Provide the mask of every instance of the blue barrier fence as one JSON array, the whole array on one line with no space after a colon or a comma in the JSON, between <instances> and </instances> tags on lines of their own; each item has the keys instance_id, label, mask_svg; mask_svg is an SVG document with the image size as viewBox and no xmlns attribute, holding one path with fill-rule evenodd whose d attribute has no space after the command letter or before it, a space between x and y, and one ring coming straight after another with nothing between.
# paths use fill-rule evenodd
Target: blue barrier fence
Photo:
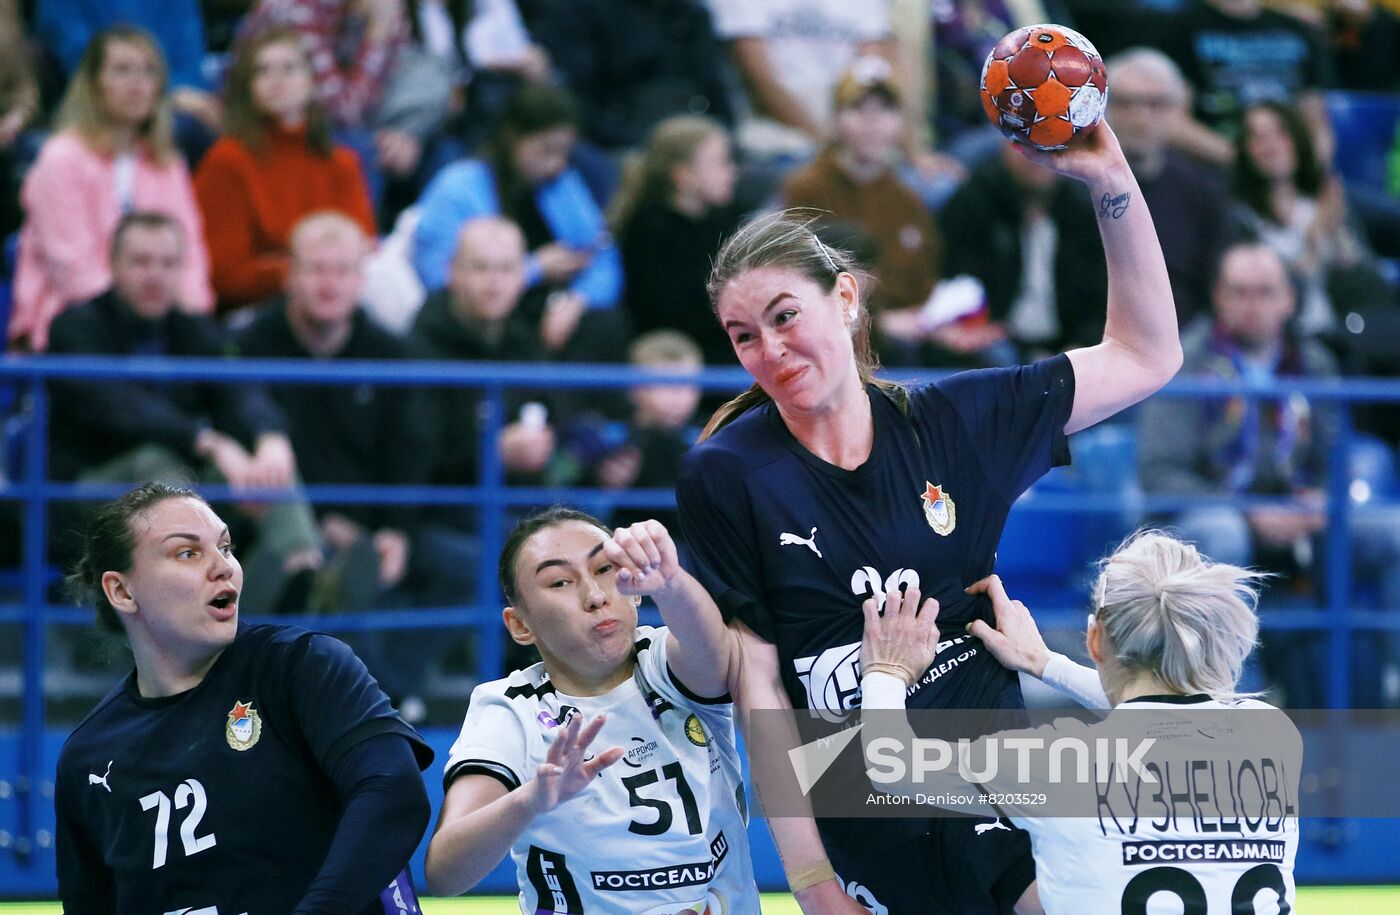
<instances>
[{"instance_id":1,"label":"blue barrier fence","mask_svg":"<svg viewBox=\"0 0 1400 915\"><path fill-rule=\"evenodd\" d=\"M677 382L675 373L640 371L618 366L475 364L420 362L308 362L273 360L218 361L148 358L116 360L65 356L25 357L0 357L0 385L20 389L25 418L18 428L22 475L0 485L0 499L22 502L22 604L0 606L0 624L23 625L22 723L15 777L6 782L8 765L0 762L0 787L8 786L19 806L10 828L0 827L0 849L8 849L20 871L50 860L52 775L46 766L43 674L47 625L90 625L91 612L49 604L48 509L51 502L106 500L127 490L123 485L63 483L48 480L48 382L52 379L190 381L242 384L255 383L464 387L482 391L479 481L472 487L307 485L302 491L313 502L455 505L475 510L482 551L477 592L470 606L281 619L339 631L405 628L474 628L494 637L499 626L500 599L493 571L511 507L567 502L605 516L612 508L657 508L675 505L671 490L606 491L594 489L508 487L496 444L508 389L620 389L644 382ZM1330 707L1346 706L1352 638L1356 632L1400 630L1400 614L1357 610L1351 607L1351 481L1348 458L1354 437L1350 416L1351 404L1400 402L1400 380L1293 380L1274 384L1179 379L1155 396L1209 398L1239 395L1272 401L1300 394L1313 402L1337 404L1340 421L1332 450L1327 491L1327 588L1324 606L1267 614L1264 628L1321 631L1328 637L1327 693ZM1118 492L1051 491L1033 491L1036 509L1055 512L1122 513L1126 503ZM731 391L748 385L748 376L740 369L710 369L682 380L710 390ZM1206 504L1210 499L1134 495L1131 508L1138 515ZM1036 608L1043 626L1082 626L1082 612L1066 604ZM494 677L503 662L500 638L477 638L479 668ZM1275 498L1217 499L1234 506L1279 503ZM239 500L285 498L286 493L240 491ZM232 498L228 487L200 487L211 499ZM930 373L890 376L928 379Z\"/></svg>"}]
</instances>

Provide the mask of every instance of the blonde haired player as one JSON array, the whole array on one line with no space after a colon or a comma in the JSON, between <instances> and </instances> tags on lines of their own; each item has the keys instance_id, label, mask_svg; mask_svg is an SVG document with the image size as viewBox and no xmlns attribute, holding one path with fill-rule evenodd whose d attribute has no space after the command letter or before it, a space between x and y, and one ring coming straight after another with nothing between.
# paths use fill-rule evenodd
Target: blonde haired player
<instances>
[{"instance_id":1,"label":"blonde haired player","mask_svg":"<svg viewBox=\"0 0 1400 915\"><path fill-rule=\"evenodd\" d=\"M1297 848L1297 787L1301 748L1296 730L1275 708L1236 691L1242 668L1257 639L1257 572L1207 560L1190 544L1152 530L1133 536L1101 563L1085 643L1097 669L1085 668L1047 649L1025 605L1009 598L996 575L969 588L992 599L997 627L978 620L967 627L1004 666L1034 675L1090 707L1114 709L1101 725L1062 719L1049 729L1001 734L1082 737L1124 733L1115 717L1152 709L1162 759L1223 762L1218 771L1241 773L1246 765L1275 766L1281 780L1273 796L1259 799L1270 815L1222 817L1200 813L1248 807L1253 801L1192 782L1189 790L1197 815L1166 816L1155 794L1185 787L1139 784L1143 792L1126 816L1051 816L1030 802L957 809L1003 815L1031 834L1040 900L1047 913L1183 911L1189 915L1216 913L1288 913L1294 906L1293 866ZM892 591L883 608L868 600L861 657L864 709L903 709L906 689L917 671L925 670L939 641L936 600L920 604L917 589L901 595ZM988 795L1035 795L1006 765L977 787ZM1200 713L1238 712L1203 734ZM886 720L861 734L869 753L871 739L893 729ZM929 795L945 793L941 782L920 784ZM1110 812L1118 796L1112 787L1103 789ZM1108 781L1103 771L1095 770L1096 786ZM1196 791L1208 791L1213 801L1202 800ZM956 786L970 787L950 771Z\"/></svg>"},{"instance_id":2,"label":"blonde haired player","mask_svg":"<svg viewBox=\"0 0 1400 915\"><path fill-rule=\"evenodd\" d=\"M678 564L675 546L663 524L649 520L610 534L594 517L557 506L520 522L507 539L500 561L505 626L516 643L536 646L544 661L474 689L464 723L445 769L446 798L425 862L428 884L440 896L470 890L509 853L516 867L522 913L630 912L640 915L727 915L760 911L746 837L747 811L730 698L732 637L709 595ZM637 627L639 596L652 596L669 627Z\"/></svg>"}]
</instances>

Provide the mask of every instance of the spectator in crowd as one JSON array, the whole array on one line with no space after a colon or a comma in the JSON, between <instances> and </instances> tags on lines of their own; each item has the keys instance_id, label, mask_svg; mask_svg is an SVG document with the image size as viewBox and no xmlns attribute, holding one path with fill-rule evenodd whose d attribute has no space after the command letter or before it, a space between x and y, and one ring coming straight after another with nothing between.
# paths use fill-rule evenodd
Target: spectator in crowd
<instances>
[{"instance_id":1,"label":"spectator in crowd","mask_svg":"<svg viewBox=\"0 0 1400 915\"><path fill-rule=\"evenodd\" d=\"M700 427L694 423L702 392L698 385L681 383L651 383L634 385L627 393L633 409L630 418L613 429L606 425L596 427L586 480L607 489L654 488L673 490L679 478L682 458L699 437ZM629 349L629 362L636 370L685 376L699 373L704 367L703 355L697 343L674 330L655 330L637 337ZM611 520L618 528L654 517L670 528L676 520L673 510L638 509L619 511Z\"/></svg>"},{"instance_id":2,"label":"spectator in crowd","mask_svg":"<svg viewBox=\"0 0 1400 915\"><path fill-rule=\"evenodd\" d=\"M467 4L457 0L445 0L455 27L461 34L459 47L471 66L473 77L486 73L513 76L527 84L544 84L549 82L552 74L552 62L546 49L536 42L527 29L515 0L484 0ZM430 7L444 5L444 0L421 0L420 5L426 23Z\"/></svg>"},{"instance_id":3,"label":"spectator in crowd","mask_svg":"<svg viewBox=\"0 0 1400 915\"><path fill-rule=\"evenodd\" d=\"M1336 0L1325 5L1321 11L1325 17L1325 33L1328 39L1328 52L1338 88L1368 92L1400 92L1400 9L1395 4L1370 0Z\"/></svg>"},{"instance_id":4,"label":"spectator in crowd","mask_svg":"<svg viewBox=\"0 0 1400 915\"><path fill-rule=\"evenodd\" d=\"M447 286L430 296L416 317L412 332L413 343L427 358L456 361L539 362L549 358L535 325L518 309L526 284L524 235L516 224L503 217L486 216L472 219L462 227ZM480 396L476 389L442 388L433 392L433 429L437 436L430 481L436 484L461 486L478 484L478 428ZM537 422L537 407L530 408L523 419L519 415L527 402L534 402L531 393L516 388L506 400L507 422L500 433L499 450L509 481L522 484L539 483L555 449L555 434L548 422ZM451 523L465 527L469 519L464 512L453 509Z\"/></svg>"},{"instance_id":5,"label":"spectator in crowd","mask_svg":"<svg viewBox=\"0 0 1400 915\"><path fill-rule=\"evenodd\" d=\"M40 99L31 59L17 11L0 5L0 237L7 238L21 226L22 212L19 203L19 188L23 173L30 164L23 135L37 113Z\"/></svg>"},{"instance_id":6,"label":"spectator in crowd","mask_svg":"<svg viewBox=\"0 0 1400 915\"><path fill-rule=\"evenodd\" d=\"M1198 0L1162 25L1167 51L1178 64L1195 90L1193 117L1182 120L1175 141L1183 151L1225 170L1233 160L1232 140L1240 133L1247 108L1264 101L1294 102L1304 111L1307 122L1320 128L1325 122L1325 110L1320 91L1333 81L1320 32L1293 17L1267 7L1263 0Z\"/></svg>"},{"instance_id":7,"label":"spectator in crowd","mask_svg":"<svg viewBox=\"0 0 1400 915\"><path fill-rule=\"evenodd\" d=\"M833 91L838 80L858 56L872 53L892 59L893 49L888 0L709 0L717 36L732 43L732 53L747 94L750 107L738 130L739 146L747 153L761 157L782 156L806 159L829 137Z\"/></svg>"},{"instance_id":8,"label":"spectator in crowd","mask_svg":"<svg viewBox=\"0 0 1400 915\"><path fill-rule=\"evenodd\" d=\"M530 35L515 0L414 0L407 5L416 52L431 57L450 93L445 134L440 134L435 149L424 152L431 160L454 149L458 152L440 161L444 163L460 157L462 150L474 146L484 133L483 128L494 121L510 96L524 84L547 85L554 77L549 53ZM429 168L434 175L441 165L432 161Z\"/></svg>"},{"instance_id":9,"label":"spectator in crowd","mask_svg":"<svg viewBox=\"0 0 1400 915\"><path fill-rule=\"evenodd\" d=\"M408 28L408 40L398 50L382 98L369 122L376 139L376 154L386 153L382 193L375 197L379 224L386 232L393 229L399 215L416 201L432 174L461 155L464 149L449 133L449 119L461 112L469 72L462 46L462 33L471 0L401 0Z\"/></svg>"},{"instance_id":10,"label":"spectator in crowd","mask_svg":"<svg viewBox=\"0 0 1400 915\"><path fill-rule=\"evenodd\" d=\"M20 235L20 252L8 338L12 345L39 351L46 349L50 322L65 306L94 297L111 286L109 251L112 232L123 213L138 210L166 211L180 223L186 243L178 298L183 308L206 314L213 305L202 225L189 173L173 147L164 60L150 35L139 29L119 25L95 35L85 51L63 101L56 131L44 145L20 192L26 218Z\"/></svg>"},{"instance_id":11,"label":"spectator in crowd","mask_svg":"<svg viewBox=\"0 0 1400 915\"><path fill-rule=\"evenodd\" d=\"M1139 417L1141 480L1147 492L1209 497L1269 495L1291 500L1287 505L1243 509L1224 502L1185 510L1175 518L1175 526L1204 553L1232 565L1256 564L1282 571L1316 571L1325 522L1323 491L1328 457L1335 431L1335 415L1297 396L1280 399L1149 399ZM1325 348L1290 331L1296 300L1285 266L1273 248L1257 243L1236 243L1225 250L1213 289L1214 320L1203 319L1183 333L1184 376L1248 380L1260 383L1289 378L1328 378L1337 375L1335 360ZM1400 509L1358 504L1351 513L1353 557L1361 576L1378 582L1382 607L1400 607ZM1313 665L1297 660L1276 665L1292 707L1319 708L1322 698ZM1381 700L1381 664L1373 657L1355 669L1353 705L1373 709Z\"/></svg>"},{"instance_id":12,"label":"spectator in crowd","mask_svg":"<svg viewBox=\"0 0 1400 915\"><path fill-rule=\"evenodd\" d=\"M790 174L782 187L783 206L822 210L829 219L863 232L873 250L874 286L869 303L881 339L880 354L894 364L918 364L925 331L920 323L919 310L928 298L938 278L942 239L920 198L899 178L900 138L904 130L899 91L890 64L881 57L860 57L838 82L834 95L834 138L814 160Z\"/></svg>"},{"instance_id":13,"label":"spectator in crowd","mask_svg":"<svg viewBox=\"0 0 1400 915\"><path fill-rule=\"evenodd\" d=\"M704 114L732 126L733 115L719 68L721 55L704 0L547 0L537 12L536 33L580 103L584 135L605 149L627 149L643 145L653 127L668 116L686 114Z\"/></svg>"},{"instance_id":14,"label":"spectator in crowd","mask_svg":"<svg viewBox=\"0 0 1400 915\"><path fill-rule=\"evenodd\" d=\"M411 39L399 49L382 98L372 119L378 153L385 155L387 184L382 198L377 198L380 227L392 228L398 215L413 204L434 175L478 143L483 126L493 121L507 98L523 83L548 84L553 76L548 54L531 40L513 0L402 0Z\"/></svg>"},{"instance_id":15,"label":"spectator in crowd","mask_svg":"<svg viewBox=\"0 0 1400 915\"><path fill-rule=\"evenodd\" d=\"M119 25L138 27L150 32L167 61L175 135L193 168L221 130L220 104L211 90L204 68L207 49L202 8L198 0L164 0L158 4L143 0L47 0L36 5L34 30L54 55L66 78L75 72L85 48L100 31Z\"/></svg>"},{"instance_id":16,"label":"spectator in crowd","mask_svg":"<svg viewBox=\"0 0 1400 915\"><path fill-rule=\"evenodd\" d=\"M369 241L360 225L340 212L322 211L305 216L292 230L286 301L262 311L240 335L239 352L245 356L318 360L396 360L410 357L407 345L372 323L357 306ZM291 438L301 458L302 479L311 484L422 484L427 480L430 434L420 393L414 389L365 385L272 385L272 394L287 414ZM317 508L324 540L340 556L373 557L369 593L343 596L364 603L422 598L432 604L454 602L464 591L436 588L440 577L465 571L432 550L411 550L417 513L411 507L319 504Z\"/></svg>"},{"instance_id":17,"label":"spectator in crowd","mask_svg":"<svg viewBox=\"0 0 1400 915\"><path fill-rule=\"evenodd\" d=\"M1180 326L1186 326L1194 317L1209 312L1209 279L1226 239L1228 224L1226 186L1214 173L1197 165L1170 145L1182 119L1188 116L1189 88L1176 64L1159 50L1139 47L1126 50L1107 61L1110 92L1108 115L1152 213L1169 272Z\"/></svg>"},{"instance_id":18,"label":"spectator in crowd","mask_svg":"<svg viewBox=\"0 0 1400 915\"><path fill-rule=\"evenodd\" d=\"M319 100L329 115L338 141L351 146L360 156L369 177L371 200L380 200L384 175L405 175L416 169L422 146L412 134L392 127L376 128L375 121L401 52L410 36L403 0L259 0L240 27L240 42L249 40L274 24L291 27L301 35L313 69L314 82Z\"/></svg>"},{"instance_id":19,"label":"spectator in crowd","mask_svg":"<svg viewBox=\"0 0 1400 915\"><path fill-rule=\"evenodd\" d=\"M286 302L264 309L242 333L239 348L246 356L303 359L324 363L339 360L398 360L410 357L409 345L376 326L357 305L369 242L361 226L340 212L322 211L304 217L292 230ZM317 504L322 537L331 553L329 584L313 600L327 609L456 605L471 591L476 557L475 544L456 532L421 523L420 513L411 506ZM289 433L300 457L302 477L309 484L414 485L428 481L431 437L423 395L417 389L363 385L272 385L272 393L288 417ZM372 639L363 647L371 666L391 696L400 699L418 695L427 672L422 640L395 635L391 640Z\"/></svg>"},{"instance_id":20,"label":"spectator in crowd","mask_svg":"<svg viewBox=\"0 0 1400 915\"><path fill-rule=\"evenodd\" d=\"M501 214L513 220L523 230L529 252L526 264L528 286L549 294L540 326L549 352L562 353L568 348L595 361L608 358L617 348L614 311L623 293L621 259L606 228L603 216L578 174L567 162L578 133L578 112L569 96L556 88L526 86L510 100L481 158L463 159L440 172L424 192L414 241L413 264L429 292L444 287L460 227L472 217Z\"/></svg>"},{"instance_id":21,"label":"spectator in crowd","mask_svg":"<svg viewBox=\"0 0 1400 915\"><path fill-rule=\"evenodd\" d=\"M1324 334L1336 330L1339 322L1332 303L1335 293L1348 300L1346 283L1363 279L1372 257L1361 230L1350 217L1340 179L1324 170L1301 112L1286 105L1268 102L1252 106L1245 114L1243 131L1238 138L1234 212L1239 233L1272 247L1300 283L1301 295L1297 325L1303 335Z\"/></svg>"},{"instance_id":22,"label":"spectator in crowd","mask_svg":"<svg viewBox=\"0 0 1400 915\"><path fill-rule=\"evenodd\" d=\"M240 28L240 41L247 41L273 25L291 26L302 38L312 64L316 91L335 128L356 128L368 124L381 100L397 55L409 34L401 0L258 0Z\"/></svg>"},{"instance_id":23,"label":"spectator in crowd","mask_svg":"<svg viewBox=\"0 0 1400 915\"><path fill-rule=\"evenodd\" d=\"M652 132L647 147L628 162L622 185L608 215L618 239L627 285L624 299L634 329L638 334L666 327L681 332L700 345L705 362L720 365L736 363L731 343L715 317L705 288L712 259L722 239L737 227L740 214L734 204L736 172L729 135L720 122L699 115L678 115L662 121Z\"/></svg>"},{"instance_id":24,"label":"spectator in crowd","mask_svg":"<svg viewBox=\"0 0 1400 915\"><path fill-rule=\"evenodd\" d=\"M554 77L549 55L529 34L514 0L404 0L412 40L400 49L383 98L373 121L378 132L397 131L405 136L404 150L418 150L417 167L391 175L378 208L380 226L387 231L403 211L411 207L433 175L477 145L510 96L524 84L549 84Z\"/></svg>"},{"instance_id":25,"label":"spectator in crowd","mask_svg":"<svg viewBox=\"0 0 1400 915\"><path fill-rule=\"evenodd\" d=\"M53 407L51 473L55 479L90 482L179 481L192 471L202 479L225 482L235 489L294 489L297 485L297 463L282 414L259 385L106 380L53 382ZM54 320L50 349L53 353L116 356L171 356L220 359L226 350L223 332L210 318L186 313L179 305L179 281L189 245L179 221L161 213L135 212L122 217L113 234L111 257L112 287L88 302L70 308ZM286 588L282 583L321 566L320 540L313 515L304 499L296 498L251 506L257 529L256 549L247 555L249 567L260 573L249 581L243 606L259 611L304 609L295 602L306 587ZM279 605L282 594L294 603Z\"/></svg>"},{"instance_id":26,"label":"spectator in crowd","mask_svg":"<svg viewBox=\"0 0 1400 915\"><path fill-rule=\"evenodd\" d=\"M289 232L301 217L321 209L337 209L352 217L369 236L375 232L375 221L363 173L355 152L333 143L327 116L315 97L311 64L297 31L276 25L240 45L225 82L226 135L213 146L195 174L195 188L203 214L211 265L211 277L221 312L261 302L284 289L288 267Z\"/></svg>"},{"instance_id":27,"label":"spectator in crowd","mask_svg":"<svg viewBox=\"0 0 1400 915\"><path fill-rule=\"evenodd\" d=\"M1108 277L1093 206L1077 186L1021 154L1013 144L1003 144L998 156L976 168L939 214L945 245L943 274L952 278L966 273L981 283L985 296L985 313L961 321L938 341L954 360L986 363L985 354L998 352L997 340L1009 338L1022 350L1022 358L1098 343L1102 337Z\"/></svg>"},{"instance_id":28,"label":"spectator in crowd","mask_svg":"<svg viewBox=\"0 0 1400 915\"><path fill-rule=\"evenodd\" d=\"M430 296L415 318L410 341L424 357L449 361L541 362L550 358L540 339L539 325L519 308L526 287L524 235L516 224L499 215L472 218L462 227L447 286ZM480 485L481 393L471 388L443 387L430 392L431 426L434 436L429 482L436 485L463 486ZM507 483L515 485L544 485L557 455L556 436L549 409L560 400L521 388L506 391L504 424L495 443ZM477 549L475 512L459 506L443 506L432 511L427 521ZM506 649L507 665L518 662L529 652L508 641Z\"/></svg>"}]
</instances>

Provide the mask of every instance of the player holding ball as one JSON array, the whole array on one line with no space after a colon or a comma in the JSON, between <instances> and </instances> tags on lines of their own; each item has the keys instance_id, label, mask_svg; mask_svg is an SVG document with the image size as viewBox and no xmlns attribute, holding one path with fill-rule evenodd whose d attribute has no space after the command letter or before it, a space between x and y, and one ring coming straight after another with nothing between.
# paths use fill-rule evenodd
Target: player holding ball
<instances>
[{"instance_id":1,"label":"player holding ball","mask_svg":"<svg viewBox=\"0 0 1400 915\"><path fill-rule=\"evenodd\" d=\"M995 572L996 550L1010 506L1041 474L1070 460L1066 436L1105 419L1156 391L1175 374L1182 358L1167 270L1150 215L1113 132L1106 123L1072 135L1062 151L1023 151L1058 172L1083 182L1095 202L1108 266L1107 320L1102 342L1024 366L966 372L935 383L905 387L876 379L861 291L850 256L821 242L804 221L789 213L759 218L739 230L719 251L709 284L715 310L754 386L715 413L705 440L689 453L676 495L695 573L740 634L742 710L795 707L838 718L858 707L864 600L909 587L939 600L941 626L953 633L977 618L994 624L990 601L963 589ZM872 911L887 914L1038 912L1030 844L1024 832L995 829L976 834L973 821L949 819L823 820L818 805L816 821L776 818L770 821L791 886L806 913ZM908 708L1023 708L1017 676L969 638L952 641L910 688Z\"/></svg>"}]
</instances>

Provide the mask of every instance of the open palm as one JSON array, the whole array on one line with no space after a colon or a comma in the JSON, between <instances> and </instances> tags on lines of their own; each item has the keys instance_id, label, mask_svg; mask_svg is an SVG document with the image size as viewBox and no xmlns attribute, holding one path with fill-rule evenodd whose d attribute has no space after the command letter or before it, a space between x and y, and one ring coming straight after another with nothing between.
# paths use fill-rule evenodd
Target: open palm
<instances>
[{"instance_id":1,"label":"open palm","mask_svg":"<svg viewBox=\"0 0 1400 915\"><path fill-rule=\"evenodd\" d=\"M596 737L606 720L606 715L600 715L586 726L580 725L581 715L573 715L559 732L549 749L546 760L537 771L535 787L539 812L549 811L581 792L599 772L616 762L623 755L622 747L612 747L591 758L586 758L587 748Z\"/></svg>"}]
</instances>

